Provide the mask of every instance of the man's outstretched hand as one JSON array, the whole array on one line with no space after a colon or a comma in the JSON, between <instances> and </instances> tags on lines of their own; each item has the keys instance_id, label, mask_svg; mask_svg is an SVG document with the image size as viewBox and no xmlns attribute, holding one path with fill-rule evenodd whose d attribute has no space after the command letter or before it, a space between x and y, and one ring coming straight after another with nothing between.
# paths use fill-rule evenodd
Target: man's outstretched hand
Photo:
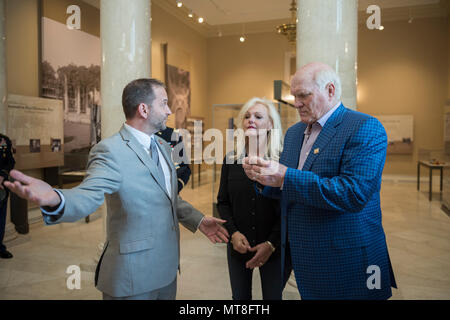
<instances>
[{"instance_id":1,"label":"man's outstretched hand","mask_svg":"<svg viewBox=\"0 0 450 320\"><path fill-rule=\"evenodd\" d=\"M6 181L5 180L4 184L10 191L16 194L20 197L29 201L33 202L37 204L41 207L55 207L59 205L61 201L60 197L53 189L50 185L43 181L26 175L21 172L17 170L12 170L10 173L10 177L15 180L14 182Z\"/></svg>"},{"instance_id":2,"label":"man's outstretched hand","mask_svg":"<svg viewBox=\"0 0 450 320\"><path fill-rule=\"evenodd\" d=\"M212 243L217 243L228 242L229 235L227 231L221 224L227 221L219 219L212 217L204 217L199 227L200 231L206 235Z\"/></svg>"}]
</instances>

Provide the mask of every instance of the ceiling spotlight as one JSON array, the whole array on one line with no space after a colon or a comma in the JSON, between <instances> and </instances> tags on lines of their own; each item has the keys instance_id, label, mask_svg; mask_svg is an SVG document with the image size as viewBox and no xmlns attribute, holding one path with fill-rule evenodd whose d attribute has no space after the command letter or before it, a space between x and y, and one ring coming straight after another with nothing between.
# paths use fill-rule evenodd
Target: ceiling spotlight
<instances>
[{"instance_id":1,"label":"ceiling spotlight","mask_svg":"<svg viewBox=\"0 0 450 320\"><path fill-rule=\"evenodd\" d=\"M409 25L410 24L412 23L414 19L411 17L408 21Z\"/></svg>"},{"instance_id":2,"label":"ceiling spotlight","mask_svg":"<svg viewBox=\"0 0 450 320\"><path fill-rule=\"evenodd\" d=\"M199 23L203 23L204 21L205 20L201 17L199 17L198 20Z\"/></svg>"},{"instance_id":3,"label":"ceiling spotlight","mask_svg":"<svg viewBox=\"0 0 450 320\"><path fill-rule=\"evenodd\" d=\"M381 31L384 30L384 26L381 26L377 29Z\"/></svg>"},{"instance_id":4,"label":"ceiling spotlight","mask_svg":"<svg viewBox=\"0 0 450 320\"><path fill-rule=\"evenodd\" d=\"M181 5L183 5L181 1L177 1L177 7L179 7L179 8L183 6Z\"/></svg>"},{"instance_id":5,"label":"ceiling spotlight","mask_svg":"<svg viewBox=\"0 0 450 320\"><path fill-rule=\"evenodd\" d=\"M245 36L241 36L239 40L241 41L239 42L243 42L241 43L245 42L246 39Z\"/></svg>"},{"instance_id":6,"label":"ceiling spotlight","mask_svg":"<svg viewBox=\"0 0 450 320\"><path fill-rule=\"evenodd\" d=\"M194 16L192 11L190 11L188 15L189 18L193 18L193 16Z\"/></svg>"}]
</instances>

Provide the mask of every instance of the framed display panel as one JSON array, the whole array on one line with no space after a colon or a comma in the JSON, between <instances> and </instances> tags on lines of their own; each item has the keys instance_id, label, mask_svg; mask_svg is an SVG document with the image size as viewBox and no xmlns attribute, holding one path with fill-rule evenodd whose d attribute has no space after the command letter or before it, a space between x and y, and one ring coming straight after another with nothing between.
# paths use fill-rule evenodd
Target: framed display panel
<instances>
[{"instance_id":1,"label":"framed display panel","mask_svg":"<svg viewBox=\"0 0 450 320\"><path fill-rule=\"evenodd\" d=\"M16 151L14 155L16 162L16 169L23 170L64 166L63 121L63 105L61 100L49 99L16 95L10 94L8 97L8 112L9 134L11 140Z\"/></svg>"},{"instance_id":2,"label":"framed display panel","mask_svg":"<svg viewBox=\"0 0 450 320\"><path fill-rule=\"evenodd\" d=\"M387 154L413 154L413 125L414 119L412 115L380 115L375 117L381 122L385 129L388 137L388 141Z\"/></svg>"}]
</instances>

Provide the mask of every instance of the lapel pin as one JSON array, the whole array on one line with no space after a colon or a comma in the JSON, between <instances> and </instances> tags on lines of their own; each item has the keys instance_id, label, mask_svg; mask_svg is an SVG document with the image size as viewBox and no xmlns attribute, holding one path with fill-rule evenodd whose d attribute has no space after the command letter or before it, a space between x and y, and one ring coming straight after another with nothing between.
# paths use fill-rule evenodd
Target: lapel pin
<instances>
[{"instance_id":1,"label":"lapel pin","mask_svg":"<svg viewBox=\"0 0 450 320\"><path fill-rule=\"evenodd\" d=\"M318 148L314 150L314 154L318 154L320 150L319 148Z\"/></svg>"}]
</instances>

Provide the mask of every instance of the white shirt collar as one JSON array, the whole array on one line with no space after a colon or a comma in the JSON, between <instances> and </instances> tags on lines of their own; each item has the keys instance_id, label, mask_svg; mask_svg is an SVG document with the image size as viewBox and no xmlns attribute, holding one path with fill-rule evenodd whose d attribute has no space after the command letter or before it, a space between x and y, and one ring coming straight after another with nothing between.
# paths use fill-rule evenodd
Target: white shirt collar
<instances>
[{"instance_id":1,"label":"white shirt collar","mask_svg":"<svg viewBox=\"0 0 450 320\"><path fill-rule=\"evenodd\" d=\"M149 149L150 147L151 139L153 138L154 140L154 135L149 136L149 135L141 131L140 131L133 127L125 123L124 122L124 127L132 134L145 149Z\"/></svg>"},{"instance_id":2,"label":"white shirt collar","mask_svg":"<svg viewBox=\"0 0 450 320\"><path fill-rule=\"evenodd\" d=\"M328 120L331 116L341 104L340 100L336 105L323 116L317 121L321 126L323 128Z\"/></svg>"},{"instance_id":3,"label":"white shirt collar","mask_svg":"<svg viewBox=\"0 0 450 320\"><path fill-rule=\"evenodd\" d=\"M339 102L331 109L317 121L313 123L311 127L316 127L317 125L321 126L318 128L322 129L325 125L328 120L331 116L341 104L341 102ZM308 134L308 126L307 126L304 132L305 135Z\"/></svg>"}]
</instances>

